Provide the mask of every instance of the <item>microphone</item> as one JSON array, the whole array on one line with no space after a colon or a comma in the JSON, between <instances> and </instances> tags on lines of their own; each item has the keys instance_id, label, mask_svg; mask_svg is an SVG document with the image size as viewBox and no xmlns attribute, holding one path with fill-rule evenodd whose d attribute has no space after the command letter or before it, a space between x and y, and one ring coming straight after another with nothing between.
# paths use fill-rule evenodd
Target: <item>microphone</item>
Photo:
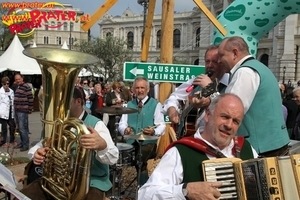
<instances>
[{"instance_id":1,"label":"microphone","mask_svg":"<svg viewBox=\"0 0 300 200\"><path fill-rule=\"evenodd\" d=\"M197 88L197 85L190 85L186 90L187 93L191 92L196 86ZM207 76L210 77L214 74L214 71L210 70L209 69L206 73Z\"/></svg>"}]
</instances>

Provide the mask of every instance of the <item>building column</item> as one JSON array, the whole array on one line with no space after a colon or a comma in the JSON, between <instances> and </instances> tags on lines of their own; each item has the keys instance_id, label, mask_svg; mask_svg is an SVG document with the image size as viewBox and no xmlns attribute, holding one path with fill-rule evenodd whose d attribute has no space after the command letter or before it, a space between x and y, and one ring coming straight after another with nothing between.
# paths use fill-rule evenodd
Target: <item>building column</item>
<instances>
[{"instance_id":1,"label":"building column","mask_svg":"<svg viewBox=\"0 0 300 200\"><path fill-rule=\"evenodd\" d=\"M284 48L283 55L280 61L280 76L282 81L283 73L283 68L286 67L285 76L285 82L286 84L288 80L294 81L295 79L295 45L294 30L296 25L297 15L294 14L287 17L285 23L285 27L284 44Z\"/></svg>"}]
</instances>

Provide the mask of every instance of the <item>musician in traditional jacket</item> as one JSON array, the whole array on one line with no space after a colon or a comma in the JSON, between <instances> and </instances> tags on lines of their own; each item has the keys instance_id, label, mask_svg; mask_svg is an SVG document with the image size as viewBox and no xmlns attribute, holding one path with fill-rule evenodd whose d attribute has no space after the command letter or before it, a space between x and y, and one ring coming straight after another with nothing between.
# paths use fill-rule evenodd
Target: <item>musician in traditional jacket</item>
<instances>
[{"instance_id":1,"label":"musician in traditional jacket","mask_svg":"<svg viewBox=\"0 0 300 200\"><path fill-rule=\"evenodd\" d=\"M98 199L105 199L105 192L109 190L113 186L109 178L109 165L115 164L117 162L119 154L117 147L114 144L107 128L103 122L97 118L85 112L83 107L85 98L82 90L76 87L74 90L73 98L71 102L70 113L70 117L75 117L83 120L91 134L86 134L81 136L79 140L83 148L88 149L94 150L92 161L90 175L91 173L89 186L89 191L85 199L89 200ZM40 179L38 179L20 191L30 198L36 200L48 199L50 195L46 194L41 188ZM28 154L33 163L37 165L41 165L44 161L47 154L46 154L50 147L43 147L42 142L39 142L33 147L29 150Z\"/></svg>"},{"instance_id":2,"label":"musician in traditional jacket","mask_svg":"<svg viewBox=\"0 0 300 200\"><path fill-rule=\"evenodd\" d=\"M199 128L193 137L186 137L171 144L150 177L146 184L141 187L138 192L138 199L144 200L157 199L174 199L178 200L193 199L217 199L221 194L217 189L222 186L222 182L204 182L202 167L202 162L209 159L213 159L217 157L239 157L243 160L245 160L257 157L257 153L252 147L244 138L235 136L238 129L243 119L244 113L244 107L242 102L239 97L233 94L223 94L213 99L206 111L205 116L206 124L202 131Z\"/></svg>"},{"instance_id":3,"label":"musician in traditional jacket","mask_svg":"<svg viewBox=\"0 0 300 200\"><path fill-rule=\"evenodd\" d=\"M214 45L208 47L204 55L205 65L206 74L201 74L196 77L191 79L186 82L181 84L170 96L164 103L163 108L164 113L168 114L170 121L176 124L181 123L179 112L181 106L179 101L188 101L188 96L192 94L193 90L187 92L186 89L192 85L199 86L200 88L204 88L214 80L217 79L218 81L218 85L217 89L219 93L224 93L225 89L228 84L229 74L225 72L224 68L220 65L219 61L218 50L218 46ZM198 107L204 107L209 105L209 102L201 102L201 104L197 105L194 104L196 102L189 102ZM199 88L193 88L196 90ZM194 98L189 99L193 100Z\"/></svg>"},{"instance_id":4,"label":"musician in traditional jacket","mask_svg":"<svg viewBox=\"0 0 300 200\"><path fill-rule=\"evenodd\" d=\"M153 98L148 96L149 91L150 87L149 81L144 77L137 77L133 84L133 90L135 94L136 98L128 102L127 107L138 110L138 112L129 114L123 114L120 121L119 126L119 132L123 135L143 134L153 136L161 136L164 132L166 126L164 120L164 116L162 113L162 105L157 100ZM143 141L142 154L142 160L144 163L142 172L144 171L146 166L146 160L155 157L157 139L154 140L149 140ZM139 143L132 139L127 139L126 142L135 146L137 152L139 147ZM143 175L147 176L147 173Z\"/></svg>"}]
</instances>

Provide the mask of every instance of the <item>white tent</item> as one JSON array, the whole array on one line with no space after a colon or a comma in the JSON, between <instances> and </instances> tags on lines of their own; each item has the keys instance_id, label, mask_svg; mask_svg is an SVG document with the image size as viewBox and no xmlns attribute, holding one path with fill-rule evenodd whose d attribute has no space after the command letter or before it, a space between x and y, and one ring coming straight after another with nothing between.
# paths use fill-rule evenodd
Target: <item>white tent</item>
<instances>
[{"instance_id":1,"label":"white tent","mask_svg":"<svg viewBox=\"0 0 300 200\"><path fill-rule=\"evenodd\" d=\"M21 43L16 33L13 40L8 48L2 55L0 58L0 72L2 72L6 70L14 71L18 71L22 74L28 74L26 75L35 74L41 74L41 71L39 65L36 60L24 55L23 52L24 48Z\"/></svg>"},{"instance_id":2,"label":"white tent","mask_svg":"<svg viewBox=\"0 0 300 200\"><path fill-rule=\"evenodd\" d=\"M62 49L69 49L67 44L65 40L61 48Z\"/></svg>"}]
</instances>

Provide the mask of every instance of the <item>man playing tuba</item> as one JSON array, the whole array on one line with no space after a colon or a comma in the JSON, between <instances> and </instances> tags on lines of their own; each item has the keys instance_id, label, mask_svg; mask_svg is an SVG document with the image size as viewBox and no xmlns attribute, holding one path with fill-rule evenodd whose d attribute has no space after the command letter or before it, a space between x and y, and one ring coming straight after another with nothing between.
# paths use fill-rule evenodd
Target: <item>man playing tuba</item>
<instances>
[{"instance_id":1,"label":"man playing tuba","mask_svg":"<svg viewBox=\"0 0 300 200\"><path fill-rule=\"evenodd\" d=\"M84 122L91 134L82 135L79 139L80 144L82 148L87 149L94 150L94 155L91 162L89 191L88 192L84 199L93 200L105 199L105 192L109 190L113 186L109 179L109 165L115 164L117 162L119 154L117 147L114 144L112 140L109 132L105 125L102 121L86 112L83 107L85 98L83 92L79 87L75 87L71 103L70 110L70 117L79 118ZM42 180L38 179L33 182L27 186L22 189L21 192L30 198L37 200L52 199L52 197L42 189L41 181ZM29 157L32 159L34 164L39 165L43 164L47 155L46 155L49 150L49 147L43 147L41 140L40 142L30 149L28 153Z\"/></svg>"}]
</instances>

